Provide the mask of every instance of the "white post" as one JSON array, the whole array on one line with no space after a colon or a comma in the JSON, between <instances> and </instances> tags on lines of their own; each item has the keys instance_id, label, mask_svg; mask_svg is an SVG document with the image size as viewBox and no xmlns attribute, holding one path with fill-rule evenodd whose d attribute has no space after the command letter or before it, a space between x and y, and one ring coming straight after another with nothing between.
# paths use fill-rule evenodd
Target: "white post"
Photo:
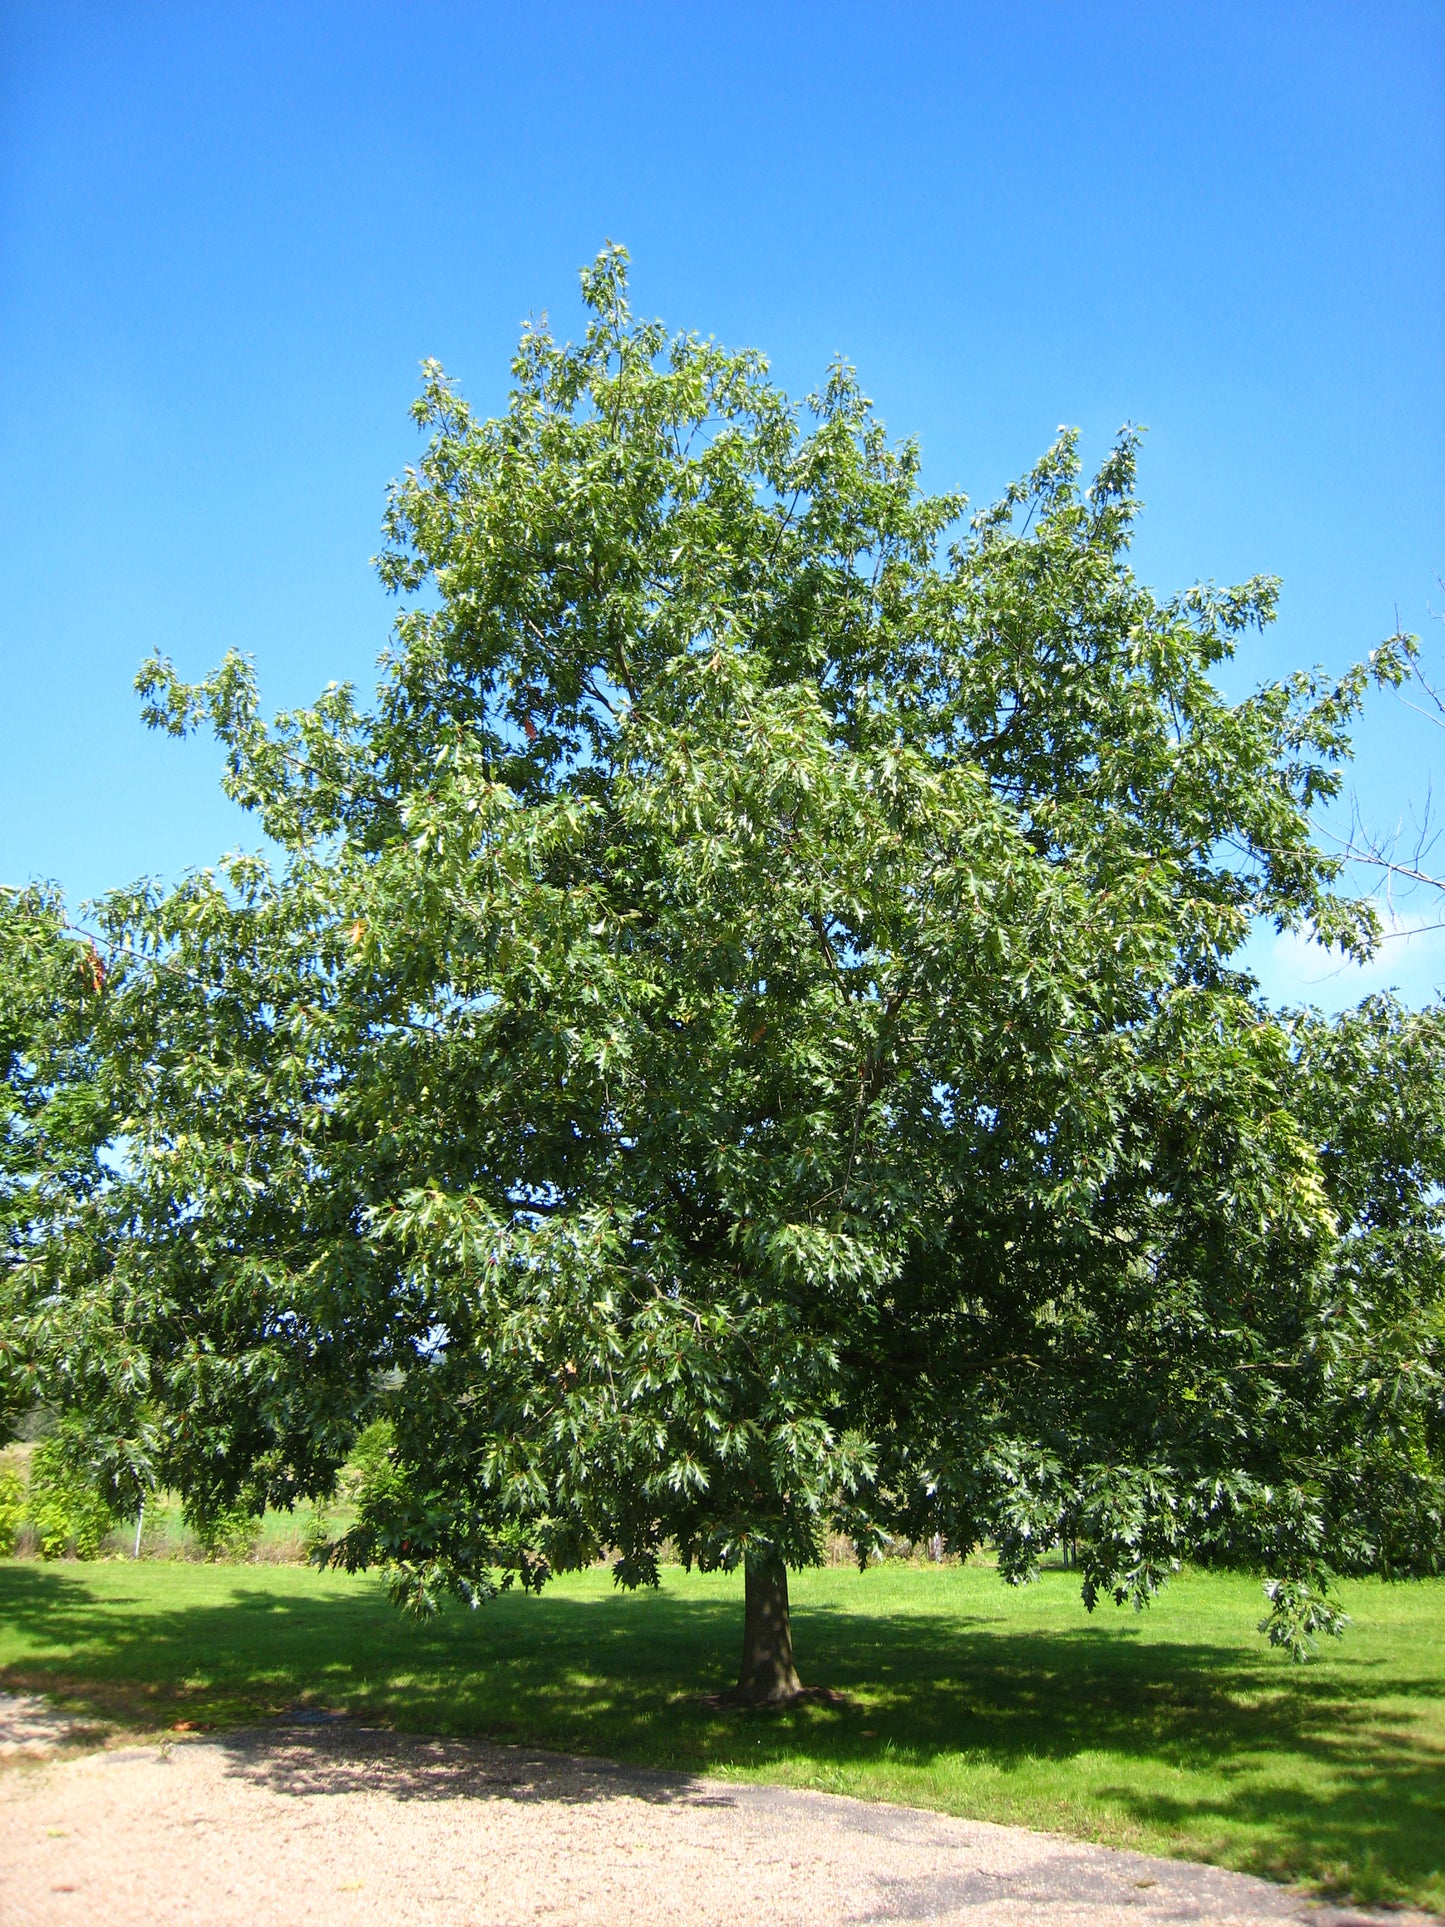
<instances>
[{"instance_id":1,"label":"white post","mask_svg":"<svg viewBox=\"0 0 1445 1927\"><path fill-rule=\"evenodd\" d=\"M144 1494L142 1494L139 1507L133 1557L138 1560L140 1556L142 1534L144 1522L144 1513L145 1507Z\"/></svg>"}]
</instances>

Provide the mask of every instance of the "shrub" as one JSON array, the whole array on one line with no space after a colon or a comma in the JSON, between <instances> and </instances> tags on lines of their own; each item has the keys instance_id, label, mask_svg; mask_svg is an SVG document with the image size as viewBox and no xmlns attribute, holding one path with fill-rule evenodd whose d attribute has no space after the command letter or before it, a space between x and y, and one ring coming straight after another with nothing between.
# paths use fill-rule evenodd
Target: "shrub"
<instances>
[{"instance_id":1,"label":"shrub","mask_svg":"<svg viewBox=\"0 0 1445 1927\"><path fill-rule=\"evenodd\" d=\"M53 1559L72 1551L78 1559L95 1559L105 1538L115 1523L111 1508L84 1470L67 1457L62 1440L51 1436L37 1445L31 1459L28 1509L44 1558Z\"/></svg>"},{"instance_id":2,"label":"shrub","mask_svg":"<svg viewBox=\"0 0 1445 1927\"><path fill-rule=\"evenodd\" d=\"M12 1555L26 1514L26 1483L17 1467L0 1465L0 1557Z\"/></svg>"},{"instance_id":3,"label":"shrub","mask_svg":"<svg viewBox=\"0 0 1445 1927\"><path fill-rule=\"evenodd\" d=\"M345 1490L353 1500L359 1500L366 1492L388 1476L392 1467L391 1454L395 1439L394 1428L390 1420L383 1417L373 1421L358 1436L353 1446L343 1478Z\"/></svg>"},{"instance_id":4,"label":"shrub","mask_svg":"<svg viewBox=\"0 0 1445 1927\"><path fill-rule=\"evenodd\" d=\"M223 1507L204 1516L190 1515L187 1522L208 1561L243 1561L250 1557L255 1548L261 1529L261 1518L243 1504Z\"/></svg>"}]
</instances>

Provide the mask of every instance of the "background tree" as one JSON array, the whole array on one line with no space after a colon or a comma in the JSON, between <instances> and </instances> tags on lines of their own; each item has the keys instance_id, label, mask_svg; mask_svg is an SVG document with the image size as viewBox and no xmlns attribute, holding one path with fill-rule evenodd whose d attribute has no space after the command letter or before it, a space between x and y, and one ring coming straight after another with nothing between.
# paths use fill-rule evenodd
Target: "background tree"
<instances>
[{"instance_id":1,"label":"background tree","mask_svg":"<svg viewBox=\"0 0 1445 1927\"><path fill-rule=\"evenodd\" d=\"M23 1422L42 1424L46 1437L32 1464L32 1502L47 1509L41 1543L59 1550L76 1537L91 1554L117 1513L133 1515L151 1481L155 1434L148 1396L149 1358L114 1261L128 1234L116 1159L124 1163L123 1122L126 1111L114 1073L126 1054L112 1051L111 1024L125 948L106 945L109 963L91 936L70 924L59 892L35 886L0 889L0 1444Z\"/></svg>"},{"instance_id":2,"label":"background tree","mask_svg":"<svg viewBox=\"0 0 1445 1927\"><path fill-rule=\"evenodd\" d=\"M890 444L846 367L800 410L771 384L762 358L634 320L618 249L582 277L591 320L580 344L525 333L506 415L480 422L432 366L415 412L431 442L391 495L381 578L406 599L373 711L342 687L266 727L249 666L235 657L194 688L157 660L141 676L151 722L179 734L208 721L228 750L228 785L282 853L107 901L106 933L143 959L114 996L113 1071L130 1104L125 1181L113 1187L109 1301L143 1338L161 1474L204 1516L326 1491L360 1426L386 1413L393 1442L334 1558L388 1569L400 1599L469 1598L611 1553L623 1585L653 1582L665 1543L690 1562L746 1570L743 1700L795 1693L786 1576L840 1529L865 1557L885 1534L995 1542L1014 1580L1064 1535L1081 1539L1084 1596L1145 1600L1184 1554L1261 1567L1273 1582L1272 1633L1296 1650L1324 1624L1329 1569L1387 1565L1438 1494L1438 1457L1382 1437L1363 1405L1306 1423L1322 1377L1365 1346L1316 1128L1298 1103L1300 1048L1229 961L1257 917L1366 950L1374 919L1329 891L1338 866L1310 841L1308 809L1333 792L1364 670L1335 687L1303 676L1226 704L1210 673L1274 607L1271 581L1157 599L1128 570L1136 438L1127 431L1087 489L1069 435L989 512L920 491L916 447ZM1364 1480L1382 1451L1392 1472L1375 1552L1318 1493L1342 1466Z\"/></svg>"},{"instance_id":3,"label":"background tree","mask_svg":"<svg viewBox=\"0 0 1445 1927\"><path fill-rule=\"evenodd\" d=\"M78 1217L103 1180L100 1151L110 1128L100 1094L88 1012L104 988L106 966L95 948L71 936L59 895L38 887L0 889L0 1444L13 1436L17 1421L37 1404L41 1391L29 1331L37 1306L47 1298L64 1266L61 1256Z\"/></svg>"},{"instance_id":4,"label":"background tree","mask_svg":"<svg viewBox=\"0 0 1445 1927\"><path fill-rule=\"evenodd\" d=\"M1328 1024L1312 1014L1297 1019L1298 1110L1316 1145L1337 1232L1327 1310L1316 1352L1305 1366L1311 1386L1302 1419L1316 1437L1315 1502L1327 1512L1334 1560L1341 1570L1402 1575L1438 1570L1445 1541L1445 1488L1439 1479L1445 1435L1445 1040L1445 1005L1410 1012L1390 997L1375 996Z\"/></svg>"}]
</instances>

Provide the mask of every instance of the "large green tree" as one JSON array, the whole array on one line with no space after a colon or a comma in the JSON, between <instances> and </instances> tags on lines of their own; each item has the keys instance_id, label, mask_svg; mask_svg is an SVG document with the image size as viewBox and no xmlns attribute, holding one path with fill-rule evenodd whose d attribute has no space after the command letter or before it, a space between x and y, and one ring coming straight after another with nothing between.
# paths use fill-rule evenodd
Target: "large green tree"
<instances>
[{"instance_id":1,"label":"large green tree","mask_svg":"<svg viewBox=\"0 0 1445 1927\"><path fill-rule=\"evenodd\" d=\"M179 734L207 722L275 854L107 901L104 928L129 960L105 991L127 1154L112 1188L104 1315L144 1344L157 1467L200 1515L326 1490L363 1422L385 1414L393 1443L336 1558L387 1568L402 1599L469 1598L609 1554L624 1585L653 1582L662 1551L747 1573L742 1699L794 1693L786 1577L840 1531L866 1556L888 1534L996 1544L1005 1576L1022 1580L1064 1536L1080 1542L1085 1597L1146 1598L1184 1555L1258 1567L1272 1581L1272 1634L1295 1648L1331 1618L1330 1571L1428 1569L1439 1555L1438 1226L1420 1221L1425 1267L1380 1310L1409 1338L1381 1365L1318 1114L1301 1100L1303 1034L1265 1013L1231 959L1258 918L1367 949L1370 913L1335 897L1307 812L1333 790L1365 670L1334 687L1303 676L1229 703L1211 673L1274 608L1272 581L1157 598L1130 573L1136 437L1126 431L1087 488L1069 435L990 511L921 490L916 447L889 441L846 367L800 408L773 386L763 359L634 318L618 249L583 275L589 325L577 344L526 331L505 415L479 420L433 366L415 412L430 442L390 497L381 579L404 599L374 707L341 688L267 726L248 664L233 658L195 687L158 660L141 677L151 722ZM1434 1033L1421 1044L1421 1090L1439 1088Z\"/></svg>"}]
</instances>

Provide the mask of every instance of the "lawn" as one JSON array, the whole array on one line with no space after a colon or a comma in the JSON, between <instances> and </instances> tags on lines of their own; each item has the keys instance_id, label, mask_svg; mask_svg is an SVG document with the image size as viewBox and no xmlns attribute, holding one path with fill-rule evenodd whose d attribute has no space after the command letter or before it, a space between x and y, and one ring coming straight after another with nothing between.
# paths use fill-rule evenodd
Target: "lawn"
<instances>
[{"instance_id":1,"label":"lawn","mask_svg":"<svg viewBox=\"0 0 1445 1927\"><path fill-rule=\"evenodd\" d=\"M705 1697L729 1678L740 1639L741 1581L668 1571L657 1595L618 1596L604 1571L556 1581L540 1599L508 1596L473 1615L459 1609L420 1625L398 1617L373 1583L291 1566L210 1566L148 1561L53 1565L0 1561L0 1684L47 1689L75 1707L137 1725L243 1723L306 1701L410 1729L489 1734L637 1762L906 1802L1270 1874L1361 1901L1405 1901L1445 1911L1445 1583L1349 1586L1344 1601L1356 1619L1344 1642L1301 1669L1264 1645L1255 1630L1264 1603L1253 1581L1187 1573L1144 1615L1109 1608L1085 1616L1071 1575L1047 1572L1035 1587L1010 1592L987 1569L886 1564L865 1572L826 1568L794 1580L795 1637L804 1678L847 1694L849 1702L760 1715L717 1709Z\"/></svg>"}]
</instances>

